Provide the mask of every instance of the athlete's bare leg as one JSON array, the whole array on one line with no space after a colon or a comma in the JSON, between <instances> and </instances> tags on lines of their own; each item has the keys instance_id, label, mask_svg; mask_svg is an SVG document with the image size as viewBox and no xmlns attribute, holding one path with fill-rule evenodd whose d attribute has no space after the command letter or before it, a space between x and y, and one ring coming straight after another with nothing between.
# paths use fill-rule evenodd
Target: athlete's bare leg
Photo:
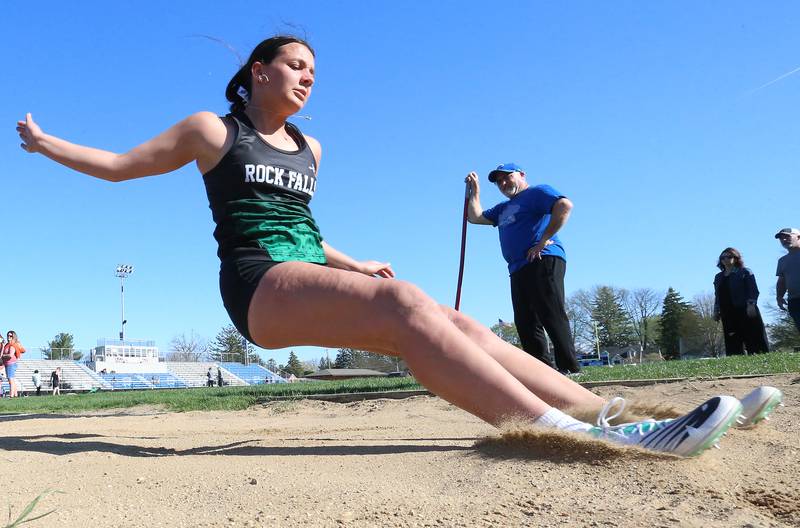
<instances>
[{"instance_id":1,"label":"athlete's bare leg","mask_svg":"<svg viewBox=\"0 0 800 528\"><path fill-rule=\"evenodd\" d=\"M454 324L433 300L412 284L396 280L375 279L361 274L300 262L286 262L273 267L262 279L251 301L248 319L250 332L256 343L269 349L297 345L312 345L364 349L402 357L420 382L433 392L453 404L495 425L512 416L540 417L550 407Z\"/></svg>"},{"instance_id":2,"label":"athlete's bare leg","mask_svg":"<svg viewBox=\"0 0 800 528\"><path fill-rule=\"evenodd\" d=\"M510 373L545 402L560 409L575 406L603 406L605 400L516 347L504 341L486 327L470 317L447 306L440 305L440 308L455 325L476 344L497 361Z\"/></svg>"}]
</instances>

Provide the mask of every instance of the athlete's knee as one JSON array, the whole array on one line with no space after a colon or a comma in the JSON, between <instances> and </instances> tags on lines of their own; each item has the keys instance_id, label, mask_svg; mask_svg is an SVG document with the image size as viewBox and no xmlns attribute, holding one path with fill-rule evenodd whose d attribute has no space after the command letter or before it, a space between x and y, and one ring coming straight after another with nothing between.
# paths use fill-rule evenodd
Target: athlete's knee
<instances>
[{"instance_id":1,"label":"athlete's knee","mask_svg":"<svg viewBox=\"0 0 800 528\"><path fill-rule=\"evenodd\" d=\"M438 305L416 285L407 282L394 280L392 281L386 281L381 293L382 301L389 306L393 316L402 321L407 321L439 312Z\"/></svg>"},{"instance_id":2,"label":"athlete's knee","mask_svg":"<svg viewBox=\"0 0 800 528\"><path fill-rule=\"evenodd\" d=\"M455 326L465 333L473 331L476 325L475 321L449 306L440 304L439 309Z\"/></svg>"}]
</instances>

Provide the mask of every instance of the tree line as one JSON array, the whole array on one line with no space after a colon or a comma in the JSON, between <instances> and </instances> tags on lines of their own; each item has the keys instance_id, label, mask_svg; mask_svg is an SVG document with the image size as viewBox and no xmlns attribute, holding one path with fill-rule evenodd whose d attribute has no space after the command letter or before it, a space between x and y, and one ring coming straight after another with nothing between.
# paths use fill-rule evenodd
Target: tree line
<instances>
[{"instance_id":1,"label":"tree line","mask_svg":"<svg viewBox=\"0 0 800 528\"><path fill-rule=\"evenodd\" d=\"M724 350L721 324L714 320L714 295L710 293L697 294L688 302L671 286L664 295L650 288L627 289L606 285L599 285L587 290L578 290L566 298L566 307L576 351L582 355L610 349L632 349L640 355L658 354L665 359L678 359L684 356L720 356ZM280 375L302 377L316 370L335 368L360 368L387 372L407 370L407 366L401 359L350 348L339 348L333 360L326 356L317 360L301 361L292 350L286 364L278 364L272 357L265 361L231 324L222 328L211 342L207 342L193 331L175 335L164 358L168 361L198 362L202 361L252 363L261 365ZM800 337L788 313L769 305L775 321L767 327L772 349L789 349L800 346ZM41 349L44 358L82 360L83 352L75 348L72 333L60 332ZM494 333L515 346L521 346L514 324L500 320L490 328Z\"/></svg>"},{"instance_id":2,"label":"tree line","mask_svg":"<svg viewBox=\"0 0 800 528\"><path fill-rule=\"evenodd\" d=\"M577 290L565 300L576 352L583 354L592 354L600 350L619 349L632 350L639 355L660 354L663 359L678 359L685 356L709 356L718 357L725 351L721 324L714 319L714 295L710 293L697 294L691 301L686 301L679 292L670 287L664 295L650 288L628 289L599 284L589 290ZM773 350L800 346L800 337L787 313L771 306L776 317L774 323L767 326ZM514 324L500 321L491 328L499 337L517 346L521 346Z\"/></svg>"}]
</instances>

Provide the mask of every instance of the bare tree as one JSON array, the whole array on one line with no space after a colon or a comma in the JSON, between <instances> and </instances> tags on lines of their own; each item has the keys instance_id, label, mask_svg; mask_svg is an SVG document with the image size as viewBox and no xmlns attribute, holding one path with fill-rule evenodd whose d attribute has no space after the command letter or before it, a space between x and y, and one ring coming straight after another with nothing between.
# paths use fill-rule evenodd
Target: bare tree
<instances>
[{"instance_id":1,"label":"bare tree","mask_svg":"<svg viewBox=\"0 0 800 528\"><path fill-rule=\"evenodd\" d=\"M594 351L595 345L595 340L591 315L592 303L593 295L582 289L574 292L566 298L566 309L570 324L574 348L585 353Z\"/></svg>"},{"instance_id":2,"label":"bare tree","mask_svg":"<svg viewBox=\"0 0 800 528\"><path fill-rule=\"evenodd\" d=\"M647 353L649 347L654 340L654 319L660 310L662 294L649 288L639 288L631 290L624 289L620 290L621 301L624 308L632 323L634 333L637 339L640 351L640 363L643 355Z\"/></svg>"},{"instance_id":3,"label":"bare tree","mask_svg":"<svg viewBox=\"0 0 800 528\"><path fill-rule=\"evenodd\" d=\"M199 362L207 356L208 346L204 339L196 334L193 330L188 336L183 333L174 337L170 343L170 351L165 358L169 361Z\"/></svg>"},{"instance_id":4,"label":"bare tree","mask_svg":"<svg viewBox=\"0 0 800 528\"><path fill-rule=\"evenodd\" d=\"M715 357L719 357L723 347L722 341L723 337L720 324L714 319L715 297L713 293L705 292L700 294L695 295L692 303L692 307L698 317L696 328L697 335L696 339L700 341L703 351Z\"/></svg>"}]
</instances>

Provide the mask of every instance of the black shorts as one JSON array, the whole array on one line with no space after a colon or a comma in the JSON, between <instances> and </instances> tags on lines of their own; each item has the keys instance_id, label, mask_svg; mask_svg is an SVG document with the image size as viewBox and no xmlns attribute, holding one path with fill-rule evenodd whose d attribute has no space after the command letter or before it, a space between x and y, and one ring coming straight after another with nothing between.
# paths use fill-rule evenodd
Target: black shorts
<instances>
[{"instance_id":1,"label":"black shorts","mask_svg":"<svg viewBox=\"0 0 800 528\"><path fill-rule=\"evenodd\" d=\"M256 344L250 334L248 324L248 314L250 302L261 279L268 270L280 263L272 260L263 252L248 251L222 260L220 270L220 291L224 305L235 327L249 342Z\"/></svg>"}]
</instances>

